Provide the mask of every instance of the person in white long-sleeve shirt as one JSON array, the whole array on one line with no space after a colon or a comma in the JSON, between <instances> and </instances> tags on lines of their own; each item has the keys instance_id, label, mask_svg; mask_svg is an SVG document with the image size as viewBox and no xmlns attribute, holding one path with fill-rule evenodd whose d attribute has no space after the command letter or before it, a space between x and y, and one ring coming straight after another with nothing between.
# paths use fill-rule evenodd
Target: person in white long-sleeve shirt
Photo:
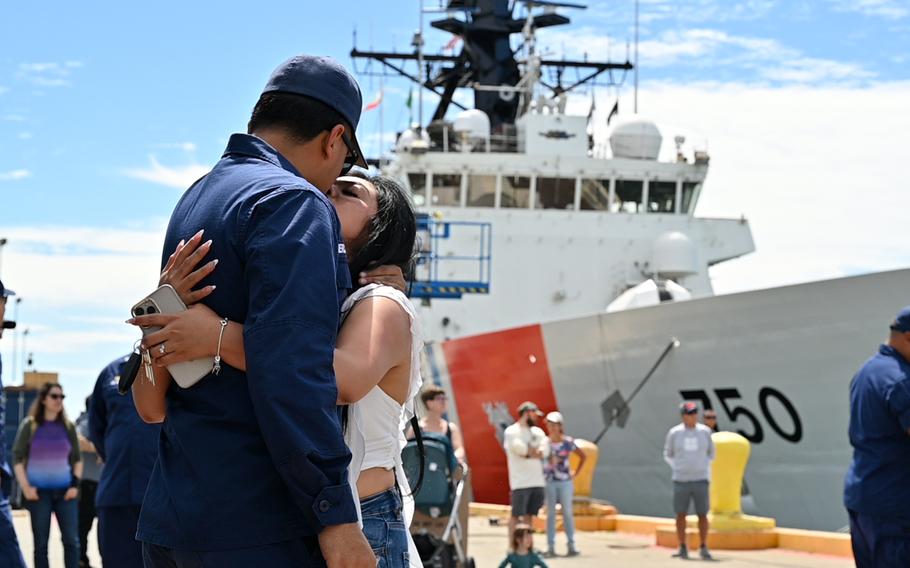
<instances>
[{"instance_id":1,"label":"person in white long-sleeve shirt","mask_svg":"<svg viewBox=\"0 0 910 568\"><path fill-rule=\"evenodd\" d=\"M544 415L535 403L527 401L518 406L519 419L504 430L504 448L506 452L510 486L511 510L508 535L512 535L518 523L530 524L533 516L536 516L545 500L545 483L543 469L544 460L549 457L550 447L545 432L537 426L537 418Z\"/></svg>"},{"instance_id":2,"label":"person in white long-sleeve shirt","mask_svg":"<svg viewBox=\"0 0 910 568\"><path fill-rule=\"evenodd\" d=\"M685 559L689 557L685 537L686 525L686 517L691 503L693 503L698 519L700 542L700 558L705 559L712 559L706 545L708 529L709 487L711 462L715 455L715 448L711 437L712 433L711 429L697 421L698 407L694 402L684 402L680 405L681 423L670 429L667 435L663 454L665 461L671 466L674 489L673 498L679 549L674 556Z\"/></svg>"}]
</instances>

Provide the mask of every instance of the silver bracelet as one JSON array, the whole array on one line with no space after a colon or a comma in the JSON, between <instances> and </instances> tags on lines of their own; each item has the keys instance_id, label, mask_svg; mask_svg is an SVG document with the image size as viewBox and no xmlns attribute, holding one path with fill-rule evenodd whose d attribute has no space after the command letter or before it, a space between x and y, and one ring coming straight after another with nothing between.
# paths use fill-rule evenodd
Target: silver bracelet
<instances>
[{"instance_id":1,"label":"silver bracelet","mask_svg":"<svg viewBox=\"0 0 910 568\"><path fill-rule=\"evenodd\" d=\"M221 370L221 358L220 354L222 342L224 331L229 321L227 317L226 317L220 321L220 329L217 347L212 372L214 375L218 375Z\"/></svg>"}]
</instances>

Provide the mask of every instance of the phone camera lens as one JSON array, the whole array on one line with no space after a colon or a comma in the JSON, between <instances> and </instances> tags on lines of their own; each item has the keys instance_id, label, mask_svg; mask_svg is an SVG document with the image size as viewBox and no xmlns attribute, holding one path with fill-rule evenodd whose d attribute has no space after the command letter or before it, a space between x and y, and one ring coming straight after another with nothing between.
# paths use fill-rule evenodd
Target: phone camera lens
<instances>
[{"instance_id":1,"label":"phone camera lens","mask_svg":"<svg viewBox=\"0 0 910 568\"><path fill-rule=\"evenodd\" d=\"M147 314L151 315L157 313L157 309L153 306L149 306L146 310Z\"/></svg>"},{"instance_id":2,"label":"phone camera lens","mask_svg":"<svg viewBox=\"0 0 910 568\"><path fill-rule=\"evenodd\" d=\"M142 316L145 315L145 309L141 307L137 307L134 311L134 315L138 316Z\"/></svg>"}]
</instances>

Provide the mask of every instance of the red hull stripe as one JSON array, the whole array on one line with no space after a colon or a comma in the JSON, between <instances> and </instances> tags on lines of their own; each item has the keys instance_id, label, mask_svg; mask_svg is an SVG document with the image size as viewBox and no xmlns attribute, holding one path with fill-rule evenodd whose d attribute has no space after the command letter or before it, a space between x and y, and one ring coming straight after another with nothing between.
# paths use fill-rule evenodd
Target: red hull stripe
<instances>
[{"instance_id":1,"label":"red hull stripe","mask_svg":"<svg viewBox=\"0 0 910 568\"><path fill-rule=\"evenodd\" d=\"M465 444L468 462L472 466L474 499L481 502L505 504L509 502L509 488L505 454L496 430L515 420L517 406L526 399L536 402L544 413L557 409L557 405L540 324L453 340L442 343ZM507 411L511 418L503 414L503 410Z\"/></svg>"}]
</instances>

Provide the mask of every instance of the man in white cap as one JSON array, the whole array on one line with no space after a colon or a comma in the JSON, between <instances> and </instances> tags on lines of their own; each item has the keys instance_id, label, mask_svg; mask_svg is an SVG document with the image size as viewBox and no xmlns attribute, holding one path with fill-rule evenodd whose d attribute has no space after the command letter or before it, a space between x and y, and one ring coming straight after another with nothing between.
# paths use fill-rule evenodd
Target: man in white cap
<instances>
[{"instance_id":1,"label":"man in white cap","mask_svg":"<svg viewBox=\"0 0 910 568\"><path fill-rule=\"evenodd\" d=\"M575 530L573 510L574 492L574 479L582 468L587 457L576 444L574 438L565 435L563 415L555 410L546 415L547 430L549 435L550 456L544 468L547 511L547 536L548 548L544 556L555 557L556 509L557 502L561 505L564 523L564 528L568 542L568 556L577 556L579 552L575 545L574 534ZM570 457L574 452L580 460L577 467L573 472L570 463Z\"/></svg>"},{"instance_id":2,"label":"man in white cap","mask_svg":"<svg viewBox=\"0 0 910 568\"><path fill-rule=\"evenodd\" d=\"M543 468L543 462L549 455L549 446L544 431L536 425L538 417L544 415L535 403L527 401L518 406L519 419L504 430L504 448L506 452L510 486L511 510L508 534L510 541L517 523L529 524L544 503L545 499Z\"/></svg>"}]
</instances>

